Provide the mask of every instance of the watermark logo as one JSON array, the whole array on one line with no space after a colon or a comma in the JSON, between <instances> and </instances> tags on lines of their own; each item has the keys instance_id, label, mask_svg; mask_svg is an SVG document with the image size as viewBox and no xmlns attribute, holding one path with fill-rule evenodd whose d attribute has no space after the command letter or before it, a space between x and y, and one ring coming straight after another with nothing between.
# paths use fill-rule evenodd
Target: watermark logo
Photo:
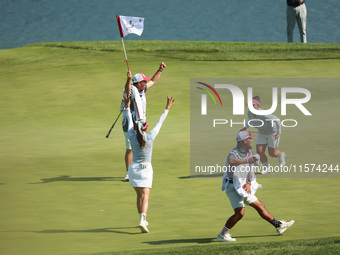
<instances>
[{"instance_id":1,"label":"watermark logo","mask_svg":"<svg viewBox=\"0 0 340 255\"><path fill-rule=\"evenodd\" d=\"M208 94L211 97L215 104L216 106L216 101L214 97L211 93L210 91L205 88L197 87L197 89L203 90L203 91L207 93L207 94L202 94L201 97L201 115L207 115L207 95ZM216 90L211 86L205 83L201 82L196 82L210 89L217 97L219 101L221 106L222 106L222 102L220 97Z\"/></svg>"},{"instance_id":2,"label":"watermark logo","mask_svg":"<svg viewBox=\"0 0 340 255\"><path fill-rule=\"evenodd\" d=\"M268 152L270 145L265 146L268 164L259 163L258 168L253 169L257 178L315 178L328 178L335 177L340 178L339 161L336 157L336 150L322 148L324 152L335 157L328 157L326 162L320 150L315 150L315 153L307 153L300 149L306 144L308 148L313 145L311 137L322 138L326 141L332 141L334 135L328 132L320 132L326 123L333 123L336 127L336 119L329 118L329 116L336 116L336 93L339 89L339 79L275 78L204 78L200 77L190 79L190 177L222 177L225 172L230 172L228 168L231 164L226 164L230 151L237 146L236 138L239 131L244 129L257 134L250 145L256 154L256 144L266 143L266 139L272 136L274 141L274 146L279 146L278 149L285 152L287 157L284 165L275 157L271 157ZM323 91L325 96L318 92Z\"/></svg>"},{"instance_id":3,"label":"watermark logo","mask_svg":"<svg viewBox=\"0 0 340 255\"><path fill-rule=\"evenodd\" d=\"M287 105L295 105L304 115L308 116L312 115L303 104L308 102L311 98L311 94L310 91L304 88L292 87L281 87L281 115L287 115ZM215 89L226 89L226 93L231 93L233 101L233 115L244 115L245 111L244 107L245 103L245 96L240 88L232 84L214 84L214 88L206 83L200 82L196 82L205 86L215 93L219 100L222 107L221 98ZM255 109L253 105L253 87L247 87L247 104L250 112L256 116L263 116L272 114L276 111L278 104L278 87L272 87L272 104L270 108L266 110L264 109ZM204 88L196 87L207 93L201 95L201 115L207 115L207 95L208 93L216 105L216 101L210 91ZM255 119L258 124L252 123L253 120L249 120L247 124L252 127L257 128L264 126L267 121L271 122L272 128L275 124L274 121L280 121L280 119L272 119L270 118L265 120ZM237 122L230 120L218 118L213 120L213 128L217 125L223 125L230 123L231 127L235 124L241 124L245 127L245 119L241 122ZM281 125L285 127L296 127L298 124L297 120L292 119L281 120ZM299 95L299 98L288 98L288 93L292 94ZM287 122L293 124L288 125Z\"/></svg>"},{"instance_id":4,"label":"watermark logo","mask_svg":"<svg viewBox=\"0 0 340 255\"><path fill-rule=\"evenodd\" d=\"M303 104L308 102L311 98L311 94L310 91L304 88L292 87L281 87L281 115L287 115L287 105L295 105L304 115L308 116L312 115L306 108ZM244 95L241 89L235 85L229 84L215 84L213 89L213 87L205 83L197 82L207 87L216 94L219 100L222 107L222 102L220 96L214 88L220 89L227 89L231 93L233 100L233 115L245 115L244 108L245 102ZM247 102L249 109L253 114L258 115L268 115L273 113L276 111L278 104L278 88L273 86L272 90L272 104L270 108L266 110L263 109L259 110L254 108L252 103L253 93L253 88L248 86L247 91ZM197 87L207 93L201 95L201 115L207 115L207 94L211 96L216 106L216 101L213 96L208 90L203 88ZM305 96L302 98L288 98L287 96L289 93L302 94Z\"/></svg>"}]
</instances>

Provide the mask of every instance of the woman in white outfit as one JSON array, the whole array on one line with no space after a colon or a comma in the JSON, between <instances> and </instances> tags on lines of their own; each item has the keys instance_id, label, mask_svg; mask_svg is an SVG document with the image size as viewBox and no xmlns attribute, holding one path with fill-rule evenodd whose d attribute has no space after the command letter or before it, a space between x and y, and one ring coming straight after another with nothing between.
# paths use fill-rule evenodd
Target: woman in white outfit
<instances>
[{"instance_id":1,"label":"woman in white outfit","mask_svg":"<svg viewBox=\"0 0 340 255\"><path fill-rule=\"evenodd\" d=\"M150 190L152 188L153 174L153 169L151 164L153 143L163 123L167 116L169 110L175 100L172 96L168 95L166 107L154 128L148 133L146 133L148 127L148 123L143 121L136 122L135 129L133 122L130 109L130 98L124 98L126 108L124 112L128 121L128 134L130 139L133 155L132 163L129 167L129 181L135 190L137 195L137 209L140 216L140 220L139 227L143 233L148 233L149 231L147 227L148 223L146 220L146 216L148 209Z\"/></svg>"}]
</instances>

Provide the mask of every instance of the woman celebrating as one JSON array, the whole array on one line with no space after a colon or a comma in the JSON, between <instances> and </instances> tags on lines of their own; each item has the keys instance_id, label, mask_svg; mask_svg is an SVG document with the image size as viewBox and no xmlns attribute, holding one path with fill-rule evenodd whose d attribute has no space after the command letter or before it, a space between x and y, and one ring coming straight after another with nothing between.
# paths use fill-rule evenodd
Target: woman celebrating
<instances>
[{"instance_id":1,"label":"woman celebrating","mask_svg":"<svg viewBox=\"0 0 340 255\"><path fill-rule=\"evenodd\" d=\"M279 159L279 166L282 167L285 165L285 153L278 150L279 143L281 134L281 126L280 119L273 115L256 115L249 111L248 112L248 120L245 127L239 131L246 130L250 126L249 124L250 120L253 126L258 128L258 134L256 144L256 151L260 156L260 160L263 166L262 174L266 173L271 172L269 166L267 157L265 153L266 148L268 145L268 152L271 157L275 157ZM252 100L253 107L257 110L261 110L260 105L260 98L256 95Z\"/></svg>"},{"instance_id":2,"label":"woman celebrating","mask_svg":"<svg viewBox=\"0 0 340 255\"><path fill-rule=\"evenodd\" d=\"M153 143L163 123L167 116L169 110L175 100L172 96L168 95L167 98L167 104L159 120L153 129L147 134L148 123L141 121L135 123L135 131L130 109L130 98L125 96L124 100L126 108L124 112L128 121L128 134L130 139L133 155L132 163L129 167L129 181L135 190L137 195L137 209L140 216L140 220L139 227L143 233L148 233L149 231L147 227L148 223L146 220L146 216L148 209L150 190L152 188L153 174L153 169L151 163Z\"/></svg>"}]
</instances>

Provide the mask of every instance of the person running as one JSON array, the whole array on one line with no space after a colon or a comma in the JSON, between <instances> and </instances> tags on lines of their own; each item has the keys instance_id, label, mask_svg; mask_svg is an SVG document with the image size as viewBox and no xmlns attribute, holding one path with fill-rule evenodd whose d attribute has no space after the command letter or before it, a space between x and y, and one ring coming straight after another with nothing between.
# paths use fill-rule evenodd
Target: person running
<instances>
[{"instance_id":1,"label":"person running","mask_svg":"<svg viewBox=\"0 0 340 255\"><path fill-rule=\"evenodd\" d=\"M128 170L130 183L135 190L137 195L137 208L140 218L139 228L141 229L142 233L148 233L148 223L146 220L148 209L150 191L152 187L153 177L153 169L151 165L153 144L155 139L158 134L163 123L175 99L168 94L166 107L154 128L148 133L147 133L148 124L141 121L137 121L135 127L132 118L130 107L130 96L124 96L125 107L126 106L124 113L126 116L128 123L128 134L131 144L133 154L133 158Z\"/></svg>"},{"instance_id":2,"label":"person running","mask_svg":"<svg viewBox=\"0 0 340 255\"><path fill-rule=\"evenodd\" d=\"M259 155L253 153L252 148L252 138L256 135L252 135L247 131L240 131L237 135L236 139L237 141L237 145L229 154L226 161L226 171L223 176L222 185L222 191L225 191L234 210L234 214L227 220L222 230L217 237L217 241L228 242L236 241L236 239L231 237L229 231L234 227L237 222L241 220L245 213L245 205L248 205L254 208L262 218L270 223L275 227L278 234L280 235L294 224L294 220L287 222L283 220L277 221L267 209L265 206L255 195L256 190L261 187L256 181L253 165L258 164Z\"/></svg>"},{"instance_id":3,"label":"person running","mask_svg":"<svg viewBox=\"0 0 340 255\"><path fill-rule=\"evenodd\" d=\"M147 77L142 73L137 73L132 77L130 70L127 74L127 80L124 88L123 95L126 93L130 95L131 101L131 105L130 109L132 113L133 121L142 121L146 122L146 98L145 93L152 87L156 84L160 77L162 72L166 68L166 64L163 62L159 64L159 68L151 79ZM129 138L127 132L127 119L123 117L122 122L122 126L125 138L126 150L125 155L125 159L126 173L124 179L126 182L129 180L128 169L132 161L132 152ZM124 102L122 101L120 108L121 112L124 108Z\"/></svg>"},{"instance_id":4,"label":"person running","mask_svg":"<svg viewBox=\"0 0 340 255\"><path fill-rule=\"evenodd\" d=\"M278 150L279 143L281 135L281 124L280 119L275 116L271 114L267 115L257 115L248 110L248 120L245 127L239 131L246 130L250 125L250 124L258 129L258 134L256 142L256 151L260 156L260 160L263 166L261 173L264 174L270 172L270 166L268 162L268 159L265 152L268 145L268 150L269 156L274 157L279 159L279 166L282 167L285 165L285 153ZM260 107L260 97L256 96L252 98L253 107L257 110L262 110Z\"/></svg>"}]
</instances>

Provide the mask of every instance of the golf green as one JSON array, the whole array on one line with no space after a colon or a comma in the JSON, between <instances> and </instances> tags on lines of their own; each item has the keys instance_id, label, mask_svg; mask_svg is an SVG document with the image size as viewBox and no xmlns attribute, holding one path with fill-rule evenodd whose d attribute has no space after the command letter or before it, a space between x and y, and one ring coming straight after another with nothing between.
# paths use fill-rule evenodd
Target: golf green
<instances>
[{"instance_id":1,"label":"golf green","mask_svg":"<svg viewBox=\"0 0 340 255\"><path fill-rule=\"evenodd\" d=\"M127 70L120 42L85 42L38 44L20 48L0 51L0 163L0 194L1 198L0 223L0 254L88 254L200 245L219 245L215 238L233 211L226 196L221 190L221 178L190 178L190 78L340 78L340 45L258 44L252 52L252 43L166 42L154 42L142 41L125 43L132 73L142 72L151 77L157 70L160 62L165 62L167 66L157 84L147 93L148 105L147 116L150 127L155 125L165 106L168 93L174 95L176 100L154 143L153 157L154 179L148 216L150 234L141 234L138 228L139 218L136 208L136 195L129 183L122 182L125 172L124 158L125 144L119 119L108 140L105 135L118 115ZM256 193L276 219L295 220L295 224L282 236L277 236L274 228L259 217L255 210L247 206L245 216L231 232L238 244L254 242L270 242L340 236L340 206L338 202L340 190L337 178L270 178L258 180L264 187ZM280 145L290 163L313 163L339 164L338 153L339 102L340 86L313 86L307 88L313 93L309 108L314 115L295 131L286 129ZM225 144L225 156L235 144ZM294 51L294 45L300 51Z\"/></svg>"}]
</instances>

